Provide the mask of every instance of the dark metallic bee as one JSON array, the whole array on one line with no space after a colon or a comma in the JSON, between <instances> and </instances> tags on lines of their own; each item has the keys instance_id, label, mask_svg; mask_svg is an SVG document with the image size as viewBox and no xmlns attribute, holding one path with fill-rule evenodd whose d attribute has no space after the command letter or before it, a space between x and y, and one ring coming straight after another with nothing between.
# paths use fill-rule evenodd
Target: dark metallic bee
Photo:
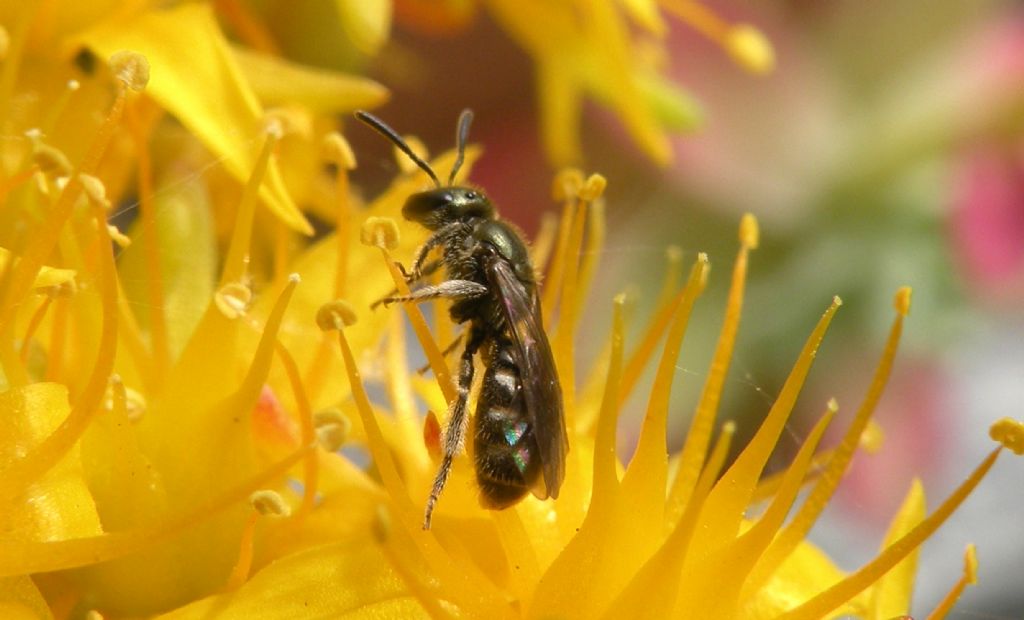
<instances>
[{"instance_id":1,"label":"dark metallic bee","mask_svg":"<svg viewBox=\"0 0 1024 620\"><path fill-rule=\"evenodd\" d=\"M424 529L429 529L433 508L449 476L452 460L461 445L467 426L466 405L474 374L474 355L479 352L485 370L477 401L474 436L475 468L483 507L500 510L518 502L528 490L541 499L557 497L564 475L565 457L568 450L561 391L551 350L542 323L536 277L524 241L514 227L498 219L494 206L479 189L452 184L463 160L468 131L473 117L468 109L459 118L457 133L457 158L446 185L442 185L434 171L386 123L363 111L355 116L384 136L429 175L437 187L411 195L403 206L402 215L434 232L417 252L407 280L412 283L443 265L449 278L435 286L422 286L407 296L389 296L380 302L417 302L442 297L451 299L450 316L455 323L469 323L458 371L458 395L452 405L443 443L443 458L425 508ZM438 247L443 252L439 261L426 263L427 255Z\"/></svg>"}]
</instances>

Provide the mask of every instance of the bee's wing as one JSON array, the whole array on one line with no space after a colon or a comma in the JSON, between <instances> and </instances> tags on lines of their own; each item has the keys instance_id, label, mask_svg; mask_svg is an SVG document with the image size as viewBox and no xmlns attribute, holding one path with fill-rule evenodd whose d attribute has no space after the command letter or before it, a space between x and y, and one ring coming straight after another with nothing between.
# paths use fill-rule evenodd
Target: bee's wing
<instances>
[{"instance_id":1,"label":"bee's wing","mask_svg":"<svg viewBox=\"0 0 1024 620\"><path fill-rule=\"evenodd\" d=\"M486 263L486 272L489 283L499 298L514 344L514 354L519 367L528 420L534 429L534 436L539 449L545 488L533 488L533 494L542 499L557 497L565 472L565 456L569 449L565 424L561 389L549 342L543 329L539 300L535 290L526 287L515 275L512 264L495 253Z\"/></svg>"}]
</instances>

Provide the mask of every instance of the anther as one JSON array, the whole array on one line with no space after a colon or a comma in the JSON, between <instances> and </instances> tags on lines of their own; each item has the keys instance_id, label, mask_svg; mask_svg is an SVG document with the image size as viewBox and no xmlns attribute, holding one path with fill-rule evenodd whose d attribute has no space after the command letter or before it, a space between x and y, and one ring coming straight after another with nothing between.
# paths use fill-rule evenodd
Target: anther
<instances>
[{"instance_id":1,"label":"anther","mask_svg":"<svg viewBox=\"0 0 1024 620\"><path fill-rule=\"evenodd\" d=\"M396 248L399 242L399 232L397 224L392 218L372 216L366 219L362 227L360 236L361 242L365 245L373 246L390 250Z\"/></svg>"},{"instance_id":2,"label":"anther","mask_svg":"<svg viewBox=\"0 0 1024 620\"><path fill-rule=\"evenodd\" d=\"M351 170L355 168L357 164L356 158L350 145L346 139L338 132L334 131L326 135L322 143L322 149L324 157L331 162L346 170Z\"/></svg>"},{"instance_id":3,"label":"anther","mask_svg":"<svg viewBox=\"0 0 1024 620\"><path fill-rule=\"evenodd\" d=\"M281 138L285 133L285 127L280 117L272 115L267 115L263 120L262 131L270 138L277 140Z\"/></svg>"},{"instance_id":4,"label":"anther","mask_svg":"<svg viewBox=\"0 0 1024 620\"><path fill-rule=\"evenodd\" d=\"M71 173L73 168L68 159L59 149L43 143L36 141L33 147L32 157L34 162L44 174L53 177L65 177Z\"/></svg>"},{"instance_id":5,"label":"anther","mask_svg":"<svg viewBox=\"0 0 1024 620\"><path fill-rule=\"evenodd\" d=\"M974 544L968 544L966 547L964 557L964 575L966 583L972 585L977 584L977 575L978 563L976 553L976 548Z\"/></svg>"},{"instance_id":6,"label":"anther","mask_svg":"<svg viewBox=\"0 0 1024 620\"><path fill-rule=\"evenodd\" d=\"M337 424L331 423L318 426L315 431L318 443L326 452L335 452L344 446L348 438L349 434L350 425Z\"/></svg>"},{"instance_id":7,"label":"anther","mask_svg":"<svg viewBox=\"0 0 1024 620\"><path fill-rule=\"evenodd\" d=\"M752 214L746 212L741 219L739 233L739 239L741 244L745 247L752 250L757 248L759 244L759 226L756 217Z\"/></svg>"},{"instance_id":8,"label":"anther","mask_svg":"<svg viewBox=\"0 0 1024 620\"><path fill-rule=\"evenodd\" d=\"M276 122L280 129L279 137L286 135L297 135L309 140L313 134L313 120L308 111L295 107L279 107L268 110L264 116L264 124L265 128L272 122Z\"/></svg>"},{"instance_id":9,"label":"anther","mask_svg":"<svg viewBox=\"0 0 1024 620\"><path fill-rule=\"evenodd\" d=\"M254 492L250 497L250 502L255 510L262 516L279 517L286 517L290 515L291 511L290 507L281 495L275 491L265 489Z\"/></svg>"},{"instance_id":10,"label":"anther","mask_svg":"<svg viewBox=\"0 0 1024 620\"><path fill-rule=\"evenodd\" d=\"M775 56L773 47L763 33L749 24L738 24L731 27L726 34L724 43L729 53L736 62L752 73L762 75L771 72L775 66Z\"/></svg>"},{"instance_id":11,"label":"anther","mask_svg":"<svg viewBox=\"0 0 1024 620\"><path fill-rule=\"evenodd\" d=\"M575 199L579 194L584 182L582 172L578 169L569 167L558 171L553 179L552 192L553 199L557 202L563 202L571 199Z\"/></svg>"},{"instance_id":12,"label":"anther","mask_svg":"<svg viewBox=\"0 0 1024 620\"><path fill-rule=\"evenodd\" d=\"M334 331L339 330L344 326L348 326L356 323L356 315L350 303L344 300L339 299L323 304L319 309L316 316L316 322L322 331Z\"/></svg>"},{"instance_id":13,"label":"anther","mask_svg":"<svg viewBox=\"0 0 1024 620\"><path fill-rule=\"evenodd\" d=\"M136 92L140 92L145 89L150 77L150 68L149 63L145 56L135 51L120 51L112 55L109 60L109 66L115 77L119 80L129 89Z\"/></svg>"},{"instance_id":14,"label":"anther","mask_svg":"<svg viewBox=\"0 0 1024 620\"><path fill-rule=\"evenodd\" d=\"M859 445L867 454L874 454L879 453L884 443L885 437L883 429L874 419L870 419L863 431L859 439Z\"/></svg>"},{"instance_id":15,"label":"anther","mask_svg":"<svg viewBox=\"0 0 1024 620\"><path fill-rule=\"evenodd\" d=\"M328 424L340 424L348 421L346 417L340 409L336 407L331 407L317 411L313 415L313 426L318 427Z\"/></svg>"},{"instance_id":16,"label":"anther","mask_svg":"<svg viewBox=\"0 0 1024 620\"><path fill-rule=\"evenodd\" d=\"M111 204L110 200L106 197L106 188L102 181L93 175L83 174L79 174L79 180L82 185L85 194L88 200L106 210L110 208Z\"/></svg>"},{"instance_id":17,"label":"anther","mask_svg":"<svg viewBox=\"0 0 1024 620\"><path fill-rule=\"evenodd\" d=\"M896 294L894 300L894 307L901 316L907 316L910 310L912 289L910 287L904 286L899 289Z\"/></svg>"},{"instance_id":18,"label":"anther","mask_svg":"<svg viewBox=\"0 0 1024 620\"><path fill-rule=\"evenodd\" d=\"M589 176L584 183L579 193L580 198L587 202L593 202L600 198L607 184L607 180L603 175L595 173Z\"/></svg>"},{"instance_id":19,"label":"anther","mask_svg":"<svg viewBox=\"0 0 1024 620\"><path fill-rule=\"evenodd\" d=\"M130 238L119 230L116 226L107 224L108 234L117 246L122 249L129 247L132 242Z\"/></svg>"},{"instance_id":20,"label":"anther","mask_svg":"<svg viewBox=\"0 0 1024 620\"><path fill-rule=\"evenodd\" d=\"M1024 455L1024 423L1009 417L1004 417L993 424L990 428L989 434L992 439L1000 443L1005 447L1018 455Z\"/></svg>"},{"instance_id":21,"label":"anther","mask_svg":"<svg viewBox=\"0 0 1024 620\"><path fill-rule=\"evenodd\" d=\"M315 428L318 442L323 449L329 452L337 451L344 445L351 432L351 421L338 409L333 407L316 412L313 416L313 424Z\"/></svg>"}]
</instances>

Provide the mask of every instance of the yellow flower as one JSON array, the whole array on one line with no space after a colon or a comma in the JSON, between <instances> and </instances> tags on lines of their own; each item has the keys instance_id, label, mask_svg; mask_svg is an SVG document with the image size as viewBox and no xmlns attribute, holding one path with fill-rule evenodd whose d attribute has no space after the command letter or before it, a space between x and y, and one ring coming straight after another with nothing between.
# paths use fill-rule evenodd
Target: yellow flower
<instances>
[{"instance_id":1,"label":"yellow flower","mask_svg":"<svg viewBox=\"0 0 1024 620\"><path fill-rule=\"evenodd\" d=\"M477 6L483 6L499 26L532 57L536 65L536 90L540 100L541 130L547 155L557 166L577 162L581 159L579 139L583 98L591 98L613 111L645 154L661 166L671 161L671 152L666 132L692 129L700 120L699 106L686 91L671 83L663 74L668 61L664 43L669 31L662 12L689 25L721 46L742 67L755 74L767 74L774 68L774 52L768 40L751 24L728 24L703 3L695 0L578 0L574 1L522 0L450 1L397 0L397 13L400 20L431 32L462 28L470 23Z\"/></svg>"},{"instance_id":2,"label":"yellow flower","mask_svg":"<svg viewBox=\"0 0 1024 620\"><path fill-rule=\"evenodd\" d=\"M638 345L625 355L624 298L617 298L607 350L578 383L573 353L577 324L604 240L602 179L568 172L556 178L556 195L567 204L560 226L547 225L533 246L537 265L548 266L543 304L565 396L572 448L560 498L546 503L530 498L511 509L491 513L478 508L465 457L459 459L430 531L421 530L422 506L436 465L437 415L421 422L417 397L439 415L452 397L451 379L435 341L449 342L454 328L441 319L430 328L415 308L407 309L438 381L430 381L406 369L404 331L400 312L367 310L400 276L393 260L407 263L424 230L397 220L404 198L424 185L423 173L408 170L369 205L353 199L348 176L356 158L326 115L384 94L368 82L326 79L281 61L234 52L203 5L186 4L168 9L131 5L114 18L68 2L15 11L0 77L5 136L0 163L0 524L0 615L7 617L141 617L457 616L463 617L691 615L696 617L811 618L846 612L879 619L906 612L916 549L976 485L1001 451L999 447L946 502L926 518L920 489L913 486L876 561L847 576L804 539L862 438L894 356L910 293L899 292L893 330L868 393L838 447L820 452L817 444L837 408L831 403L786 473L778 479L759 479L838 302L826 309L760 431L733 465L720 472L733 428L727 422L705 460L739 322L748 254L757 244L756 222L746 217L718 350L682 453L668 457L664 435L675 360L709 266L701 254L681 288L674 253L663 296ZM666 340L636 455L625 467L615 454L615 419L662 336ZM330 234L304 244L291 234L307 225L300 203L334 226ZM1022 425L1006 419L993 427L992 437L1017 451L1024 449ZM101 59L91 72L76 74L69 64L84 43ZM336 450L341 445L366 448L373 466L364 469ZM790 522L784 520L802 484L813 487ZM367 398L362 379L381 384L381 403ZM749 504L772 498L761 516L746 515ZM126 220L123 210L138 196L139 217ZM432 164L447 171L456 155L446 152ZM463 175L479 153L470 148ZM974 580L971 558L962 584Z\"/></svg>"}]
</instances>

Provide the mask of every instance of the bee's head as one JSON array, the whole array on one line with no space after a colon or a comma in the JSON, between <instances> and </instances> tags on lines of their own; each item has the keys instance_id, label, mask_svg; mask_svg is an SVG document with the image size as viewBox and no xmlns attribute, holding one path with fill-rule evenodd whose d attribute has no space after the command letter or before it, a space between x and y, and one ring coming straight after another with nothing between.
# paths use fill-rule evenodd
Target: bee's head
<instances>
[{"instance_id":1,"label":"bee's head","mask_svg":"<svg viewBox=\"0 0 1024 620\"><path fill-rule=\"evenodd\" d=\"M458 186L450 186L437 188L414 194L409 197L403 206L402 213L405 218L418 223L431 230L435 230L451 222L475 218L493 219L496 211L487 196L477 189Z\"/></svg>"},{"instance_id":2,"label":"bee's head","mask_svg":"<svg viewBox=\"0 0 1024 620\"><path fill-rule=\"evenodd\" d=\"M466 141L473 114L468 108L461 113L457 129L457 156L446 185L442 185L433 169L410 149L407 143L392 129L382 121L369 113L360 110L355 113L357 118L370 126L394 144L433 180L436 188L410 195L403 207L402 214L407 219L418 223L433 231L448 223L471 218L494 219L495 211L489 199L478 189L453 185L455 177L463 162Z\"/></svg>"}]
</instances>

